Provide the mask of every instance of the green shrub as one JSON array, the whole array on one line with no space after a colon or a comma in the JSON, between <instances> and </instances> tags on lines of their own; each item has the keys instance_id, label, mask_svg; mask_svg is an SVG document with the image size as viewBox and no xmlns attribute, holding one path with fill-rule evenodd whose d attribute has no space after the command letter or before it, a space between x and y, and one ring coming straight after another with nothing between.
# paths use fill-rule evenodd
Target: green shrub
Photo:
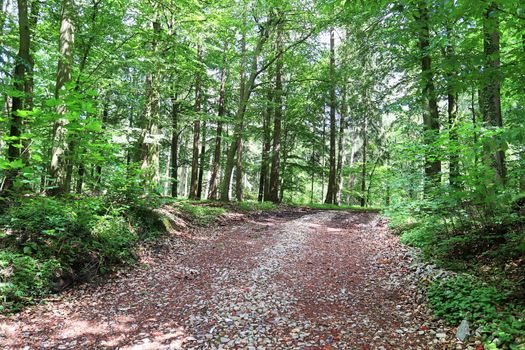
<instances>
[{"instance_id":1,"label":"green shrub","mask_svg":"<svg viewBox=\"0 0 525 350\"><path fill-rule=\"evenodd\" d=\"M507 297L508 295L499 291L495 287L484 285L473 278L460 275L456 277L437 282L430 285L428 292L429 305L437 316L453 324L458 324L461 320L466 319L476 322L483 320L490 320L495 318L498 314L497 308Z\"/></svg>"},{"instance_id":2,"label":"green shrub","mask_svg":"<svg viewBox=\"0 0 525 350\"><path fill-rule=\"evenodd\" d=\"M11 251L5 250L0 252L0 298L2 302L0 306L0 312L11 310L16 310L23 303L31 302L34 297L39 297L44 295L51 291L51 283L61 272L61 266L59 261L55 259L51 259L42 261L33 257Z\"/></svg>"},{"instance_id":3,"label":"green shrub","mask_svg":"<svg viewBox=\"0 0 525 350\"><path fill-rule=\"evenodd\" d=\"M135 256L134 248L138 240L150 237L160 231L162 226L159 217L148 207L138 201L121 204L115 198L102 196L77 199L61 199L41 197L26 199L8 209L0 218L0 228L5 232L0 237L0 296L3 300L4 311L14 310L32 299L62 288L74 282L92 278L93 274L107 272L116 264L133 262Z\"/></svg>"},{"instance_id":4,"label":"green shrub","mask_svg":"<svg viewBox=\"0 0 525 350\"><path fill-rule=\"evenodd\" d=\"M179 204L181 212L188 216L191 221L196 224L200 226L205 226L209 225L215 221L218 217L226 213L226 209L220 207L216 207L201 205L193 205L189 203L183 202Z\"/></svg>"},{"instance_id":5,"label":"green shrub","mask_svg":"<svg viewBox=\"0 0 525 350\"><path fill-rule=\"evenodd\" d=\"M244 202L239 202L235 204L235 208L241 211L267 211L274 210L278 208L276 204L272 202L267 201L263 202L253 201L242 201Z\"/></svg>"},{"instance_id":6,"label":"green shrub","mask_svg":"<svg viewBox=\"0 0 525 350\"><path fill-rule=\"evenodd\" d=\"M460 275L452 278L432 283L428 290L428 297L429 305L435 315L443 319L452 325L458 325L463 319L467 319L477 327L481 326L488 345L495 337L503 348L521 349L517 346L525 346L523 337L525 333L524 312L523 306L510 303L505 303L510 293L501 291L497 288L481 282L472 276Z\"/></svg>"},{"instance_id":7,"label":"green shrub","mask_svg":"<svg viewBox=\"0 0 525 350\"><path fill-rule=\"evenodd\" d=\"M106 215L98 217L91 229L91 233L93 236L93 247L98 251L100 256L103 260L99 262L101 266L124 262L129 262L133 260L132 250L138 239L137 235L130 229L130 225L125 221L123 217L118 217Z\"/></svg>"}]
</instances>

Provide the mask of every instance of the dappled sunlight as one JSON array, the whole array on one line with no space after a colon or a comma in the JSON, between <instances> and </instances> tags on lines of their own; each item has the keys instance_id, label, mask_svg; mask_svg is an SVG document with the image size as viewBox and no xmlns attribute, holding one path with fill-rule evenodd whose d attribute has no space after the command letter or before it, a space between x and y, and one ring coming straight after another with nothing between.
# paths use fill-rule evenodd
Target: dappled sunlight
<instances>
[{"instance_id":1,"label":"dappled sunlight","mask_svg":"<svg viewBox=\"0 0 525 350\"><path fill-rule=\"evenodd\" d=\"M76 338L88 335L101 335L110 331L108 325L104 325L96 322L83 320L69 320L63 329L58 335L58 337L63 339L70 338Z\"/></svg>"}]
</instances>

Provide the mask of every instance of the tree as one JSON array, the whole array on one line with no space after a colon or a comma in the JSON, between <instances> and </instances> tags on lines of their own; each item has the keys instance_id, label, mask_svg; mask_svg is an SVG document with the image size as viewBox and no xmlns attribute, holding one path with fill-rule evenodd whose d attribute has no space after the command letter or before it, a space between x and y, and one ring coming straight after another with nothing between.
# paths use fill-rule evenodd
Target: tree
<instances>
[{"instance_id":1,"label":"tree","mask_svg":"<svg viewBox=\"0 0 525 350\"><path fill-rule=\"evenodd\" d=\"M418 1L418 13L417 18L418 34L421 68L422 92L422 96L425 106L425 111L423 114L423 121L425 136L425 143L428 148L425 158L425 174L430 184L438 182L441 169L441 162L437 156L431 151L439 131L439 113L432 68L432 59L430 55L430 33L428 9L425 0Z\"/></svg>"},{"instance_id":2,"label":"tree","mask_svg":"<svg viewBox=\"0 0 525 350\"><path fill-rule=\"evenodd\" d=\"M336 93L335 60L335 33L333 27L330 31L330 136L329 159L329 173L327 191L325 202L327 204L336 204L337 187L336 178L337 178L336 157L336 112L337 106Z\"/></svg>"},{"instance_id":3,"label":"tree","mask_svg":"<svg viewBox=\"0 0 525 350\"><path fill-rule=\"evenodd\" d=\"M52 187L47 191L51 195L57 195L66 194L70 188L70 183L67 178L67 162L66 155L68 151L67 132L66 126L68 122L66 115L67 107L62 101L57 110L59 117L55 122L53 128L53 142L50 167L49 169ZM72 16L75 4L73 0L63 0L62 4L61 17L59 46L60 58L58 63L57 74L55 89L55 97L58 101L64 93L63 89L71 81L73 58L74 32L74 27L72 21Z\"/></svg>"},{"instance_id":4,"label":"tree","mask_svg":"<svg viewBox=\"0 0 525 350\"><path fill-rule=\"evenodd\" d=\"M30 22L28 14L28 5L27 0L18 0L19 44L19 48L13 76L14 84L14 88L16 92L12 98L12 104L11 108L9 137L7 142L8 146L7 158L11 163L12 169L7 172L2 188L0 188L3 192L8 192L12 190L21 165L24 164L22 155L22 150L27 151L24 147L22 135L23 121L22 115L25 108L31 109L32 106L26 102L32 92L32 80L29 74L32 70L33 61L30 50L31 45Z\"/></svg>"},{"instance_id":5,"label":"tree","mask_svg":"<svg viewBox=\"0 0 525 350\"><path fill-rule=\"evenodd\" d=\"M488 4L484 14L483 27L483 48L485 56L485 61L483 73L482 100L481 108L485 123L491 127L503 127L501 107L501 95L500 91L501 87L500 56L500 40L499 17L496 2L493 1ZM495 170L497 180L503 184L506 180L507 173L505 163L505 152L499 144L493 155L488 157L493 159L489 162Z\"/></svg>"}]
</instances>

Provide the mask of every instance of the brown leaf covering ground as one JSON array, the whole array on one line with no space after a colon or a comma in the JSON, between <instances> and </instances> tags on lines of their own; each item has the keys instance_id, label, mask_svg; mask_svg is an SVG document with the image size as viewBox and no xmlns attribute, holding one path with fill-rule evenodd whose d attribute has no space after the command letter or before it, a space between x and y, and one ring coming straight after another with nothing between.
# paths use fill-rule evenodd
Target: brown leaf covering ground
<instances>
[{"instance_id":1,"label":"brown leaf covering ground","mask_svg":"<svg viewBox=\"0 0 525 350\"><path fill-rule=\"evenodd\" d=\"M448 332L429 321L425 307L414 302L416 288L410 267L410 255L388 231L383 220L377 214L334 211L289 211L241 218L236 223L197 230L183 236L172 236L143 251L139 265L99 281L70 290L55 300L29 308L18 314L0 319L0 348L9 349L335 349L445 349L462 347L436 338L436 334Z\"/></svg>"}]
</instances>

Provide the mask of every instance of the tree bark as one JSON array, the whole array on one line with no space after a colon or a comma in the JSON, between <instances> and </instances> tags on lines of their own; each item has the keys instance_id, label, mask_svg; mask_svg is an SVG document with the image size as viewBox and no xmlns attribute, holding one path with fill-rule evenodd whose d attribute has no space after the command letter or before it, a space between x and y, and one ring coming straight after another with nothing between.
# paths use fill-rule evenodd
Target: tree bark
<instances>
[{"instance_id":1,"label":"tree bark","mask_svg":"<svg viewBox=\"0 0 525 350\"><path fill-rule=\"evenodd\" d=\"M268 199L268 200L278 204L281 200L280 195L280 171L281 143L281 135L283 111L283 84L282 80L283 58L282 56L277 60L275 70L275 93L274 91L275 109L273 127L272 157L271 164ZM276 40L276 48L277 52L282 52L283 46L283 40L282 25L280 25L277 31Z\"/></svg>"},{"instance_id":2,"label":"tree bark","mask_svg":"<svg viewBox=\"0 0 525 350\"><path fill-rule=\"evenodd\" d=\"M423 88L422 95L425 100L425 112L423 116L424 131L425 135L424 137L426 145L431 149L439 133L439 115L436 92L433 80L432 61L429 51L430 49L430 32L428 10L427 6L424 0L419 2L418 15L418 21L419 31L418 36L421 59L421 75ZM433 151L427 151L425 158L425 171L426 179L425 184L426 190L440 182L441 162Z\"/></svg>"},{"instance_id":3,"label":"tree bark","mask_svg":"<svg viewBox=\"0 0 525 350\"><path fill-rule=\"evenodd\" d=\"M361 208L366 206L366 181L367 159L368 133L368 114L367 116L368 111L365 111L363 124L362 131L363 146L362 147L362 158L361 181L361 187L360 204Z\"/></svg>"},{"instance_id":4,"label":"tree bark","mask_svg":"<svg viewBox=\"0 0 525 350\"><path fill-rule=\"evenodd\" d=\"M501 107L501 97L500 88L501 84L500 59L500 37L499 20L496 2L491 2L485 12L483 24L483 42L485 58L484 76L482 94L482 110L485 123L491 127L495 128L499 128L503 126ZM487 155L488 159L492 158L489 162L496 172L496 180L501 183L505 183L507 172L505 162L505 152L500 149L491 155Z\"/></svg>"},{"instance_id":5,"label":"tree bark","mask_svg":"<svg viewBox=\"0 0 525 350\"><path fill-rule=\"evenodd\" d=\"M273 86L268 87L267 95L266 108L264 113L263 126L263 142L261 166L260 178L259 183L259 187L258 200L261 201L267 200L269 195L269 178L268 174L269 170L269 156L272 145L271 128L271 118L273 114ZM270 81L272 77L272 74L268 74Z\"/></svg>"},{"instance_id":6,"label":"tree bark","mask_svg":"<svg viewBox=\"0 0 525 350\"><path fill-rule=\"evenodd\" d=\"M7 142L8 148L7 159L11 162L22 160L23 139L21 138L23 125L23 119L20 114L25 108L24 103L26 96L27 85L28 81L26 71L26 66L32 65L32 60L30 52L31 39L30 32L30 27L28 15L28 6L26 0L18 0L19 38L19 49L16 61L13 78L14 84L14 89L19 93L12 97L9 138ZM8 192L12 190L16 179L19 173L18 167L6 172L6 178L0 192Z\"/></svg>"},{"instance_id":7,"label":"tree bark","mask_svg":"<svg viewBox=\"0 0 525 350\"><path fill-rule=\"evenodd\" d=\"M329 174L327 192L325 202L327 204L334 204L337 190L336 187L336 144L336 110L337 106L336 97L335 56L335 33L333 27L330 32L330 105L330 138L329 161Z\"/></svg>"},{"instance_id":8,"label":"tree bark","mask_svg":"<svg viewBox=\"0 0 525 350\"><path fill-rule=\"evenodd\" d=\"M179 133L178 121L179 115L180 103L176 94L172 99L171 119L172 125L172 134L170 151L171 165L171 196L175 198L178 196L178 188L179 184L178 175L178 161L179 141L180 131Z\"/></svg>"},{"instance_id":9,"label":"tree bark","mask_svg":"<svg viewBox=\"0 0 525 350\"><path fill-rule=\"evenodd\" d=\"M229 193L232 175L235 164L235 158L237 154L237 149L244 132L244 117L249 100L255 86L255 81L258 76L264 69L258 69L258 65L259 57L266 42L269 36L268 28L262 28L253 53L250 71L250 75L246 82L242 78L241 80L240 95L239 102L235 118L235 124L232 143L228 151L227 159L221 189L220 199L224 201L229 201ZM241 46L243 60L246 55L246 41L245 34L243 34ZM242 65L240 75L244 78L244 65Z\"/></svg>"},{"instance_id":10,"label":"tree bark","mask_svg":"<svg viewBox=\"0 0 525 350\"><path fill-rule=\"evenodd\" d=\"M199 165L199 173L198 177L197 194L197 198L200 199L202 198L203 185L203 181L205 169L205 163L206 159L205 155L206 149L206 122L205 120L202 124L202 138L200 154Z\"/></svg>"},{"instance_id":11,"label":"tree bark","mask_svg":"<svg viewBox=\"0 0 525 350\"><path fill-rule=\"evenodd\" d=\"M195 80L195 99L194 110L196 114L196 118L193 123L193 134L192 159L189 199L196 200L201 198L198 195L198 187L199 165L200 138L201 128L200 116L202 99L201 80L200 72L197 72ZM200 48L199 46L198 50L199 62L201 57Z\"/></svg>"},{"instance_id":12,"label":"tree bark","mask_svg":"<svg viewBox=\"0 0 525 350\"><path fill-rule=\"evenodd\" d=\"M217 193L219 180L219 175L221 155L223 124L223 119L226 111L225 106L226 78L227 79L226 67L227 47L225 43L223 60L221 70L221 80L219 93L218 116L217 127L216 131L215 144L210 182L210 187L208 199L216 200L218 197Z\"/></svg>"},{"instance_id":13,"label":"tree bark","mask_svg":"<svg viewBox=\"0 0 525 350\"><path fill-rule=\"evenodd\" d=\"M458 71L454 68L448 68L445 72L447 97L447 114L448 118L449 140L452 145L452 150L449 151L449 183L452 189L458 187L459 165L459 157L456 149L458 146L458 136L455 124L456 124L458 107L457 104L458 98L458 94L454 85ZM447 35L447 44L444 50L444 55L450 67L454 64L453 60L455 59L455 50L453 42L452 28L448 25L446 29Z\"/></svg>"},{"instance_id":14,"label":"tree bark","mask_svg":"<svg viewBox=\"0 0 525 350\"><path fill-rule=\"evenodd\" d=\"M347 109L346 82L343 82L342 93L342 98L340 115L340 119L338 144L337 167L337 182L336 201L337 205L341 205L342 200L343 178L343 173L344 151L345 145L344 140L345 136Z\"/></svg>"},{"instance_id":15,"label":"tree bark","mask_svg":"<svg viewBox=\"0 0 525 350\"><path fill-rule=\"evenodd\" d=\"M158 186L160 178L160 153L158 136L160 132L159 127L160 99L159 74L159 67L154 67L152 72L149 72L146 78L146 86L145 90L146 94L142 125L142 132L139 141L139 145L138 162L147 182L146 186ZM154 35L151 45L151 49L154 56L157 52L158 38L161 31L160 21L154 20L152 24Z\"/></svg>"},{"instance_id":16,"label":"tree bark","mask_svg":"<svg viewBox=\"0 0 525 350\"><path fill-rule=\"evenodd\" d=\"M55 98L59 100L63 86L71 81L71 76L73 60L74 31L74 27L71 20L74 6L74 0L63 0L62 8L59 46L60 58L58 63L57 76L55 90ZM66 155L68 150L67 133L66 124L68 123L66 118L61 117L54 123L53 134L53 142L50 168L51 184L53 187L48 190L48 195L59 195L67 193L70 185L67 180L67 162ZM66 106L62 104L58 108L58 114L63 116L66 112Z\"/></svg>"}]
</instances>

